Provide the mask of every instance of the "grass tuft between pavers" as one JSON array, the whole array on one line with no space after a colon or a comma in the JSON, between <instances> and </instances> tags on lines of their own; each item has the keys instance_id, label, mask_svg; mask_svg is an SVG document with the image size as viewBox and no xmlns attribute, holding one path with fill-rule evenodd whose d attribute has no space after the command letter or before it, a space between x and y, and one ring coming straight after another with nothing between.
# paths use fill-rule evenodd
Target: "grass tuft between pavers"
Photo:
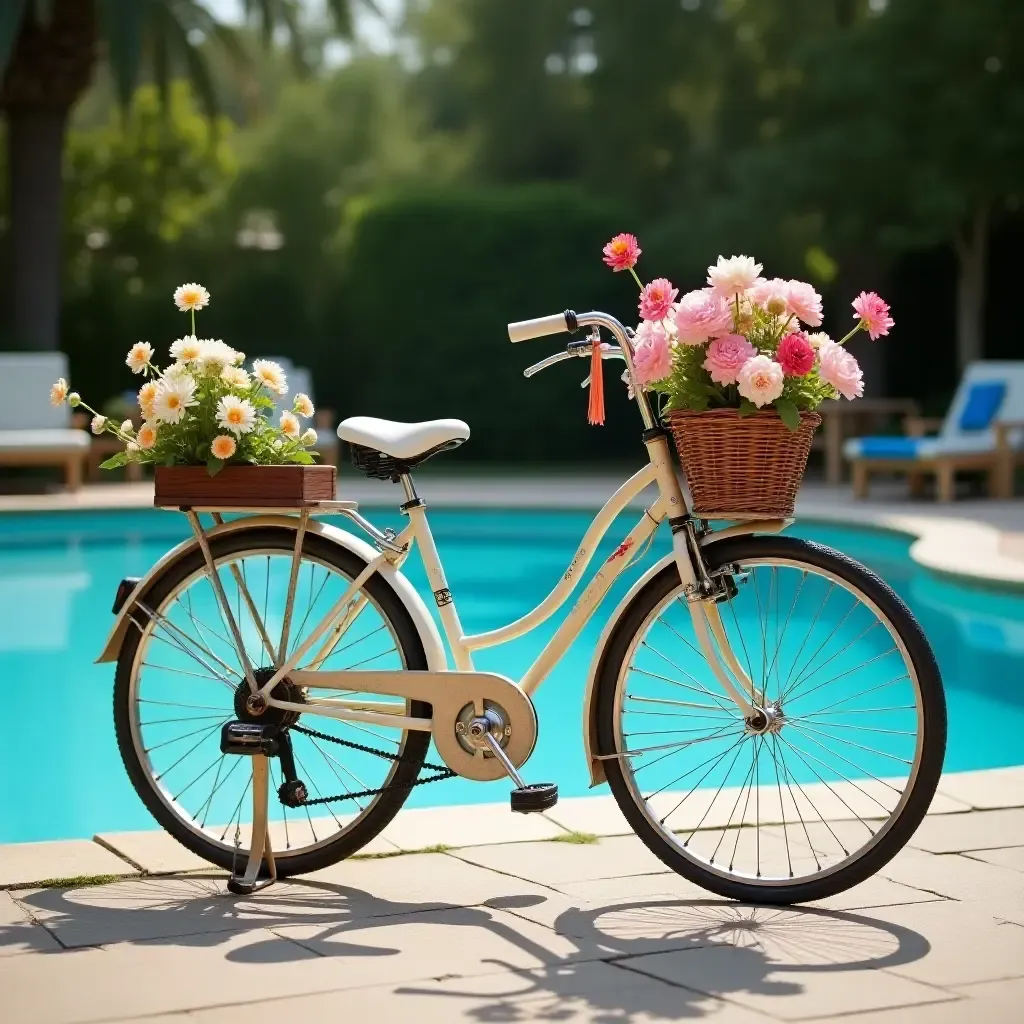
<instances>
[{"instance_id":1,"label":"grass tuft between pavers","mask_svg":"<svg viewBox=\"0 0 1024 1024\"><path fill-rule=\"evenodd\" d=\"M364 860L387 859L409 855L413 855L435 853L446 853L455 848L444 844L437 844L427 847L411 850L399 850L368 854L354 854L348 860Z\"/></svg>"},{"instance_id":2,"label":"grass tuft between pavers","mask_svg":"<svg viewBox=\"0 0 1024 1024\"><path fill-rule=\"evenodd\" d=\"M96 875L86 875L47 879L31 883L31 888L77 888L104 885L123 880L128 876L113 874L100 874Z\"/></svg>"},{"instance_id":3,"label":"grass tuft between pavers","mask_svg":"<svg viewBox=\"0 0 1024 1024\"><path fill-rule=\"evenodd\" d=\"M597 835L589 833L577 831L572 831L552 838L546 841L553 842L577 845L591 845L599 843L600 839Z\"/></svg>"}]
</instances>

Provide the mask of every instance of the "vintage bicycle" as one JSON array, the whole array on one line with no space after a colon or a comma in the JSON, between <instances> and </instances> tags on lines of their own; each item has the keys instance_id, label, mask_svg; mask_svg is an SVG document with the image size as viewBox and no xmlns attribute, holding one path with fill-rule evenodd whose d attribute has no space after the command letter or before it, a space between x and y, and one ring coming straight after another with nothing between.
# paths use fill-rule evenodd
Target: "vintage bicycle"
<instances>
[{"instance_id":1,"label":"vintage bicycle","mask_svg":"<svg viewBox=\"0 0 1024 1024\"><path fill-rule=\"evenodd\" d=\"M120 751L133 787L159 824L193 853L233 873L228 888L245 894L279 877L312 872L358 852L392 820L414 787L456 775L478 781L510 779L512 811L543 812L557 803L556 783L527 783L523 777L539 731L532 698L625 569L634 564L661 525L669 527L672 551L642 574L612 613L591 660L582 715L583 738L592 784L606 783L633 831L668 867L718 895L747 901L785 904L824 898L863 881L899 852L922 820L937 786L945 747L946 713L940 674L928 641L906 605L879 576L835 550L781 533L791 519L752 520L715 530L688 511L663 430L642 387L631 388L643 422L647 463L615 492L594 519L560 581L534 610L507 626L470 636L463 628L412 472L420 463L469 439L469 428L455 419L409 424L356 416L337 428L359 471L402 485L404 530L378 529L349 501L308 502L288 510L208 504L183 507L195 536L166 554L142 580L123 580L115 603L116 621L99 661L117 661L113 712ZM598 569L520 681L473 668L473 653L523 636L549 619L578 587L605 533L624 509L650 486L656 493L636 524ZM589 327L589 335L525 370L526 377L577 356L621 359L633 384L632 333L607 313L566 313L508 325L514 343ZM450 655L430 610L400 569L418 547ZM368 541L316 517L338 514L362 530Z\"/></svg>"}]
</instances>

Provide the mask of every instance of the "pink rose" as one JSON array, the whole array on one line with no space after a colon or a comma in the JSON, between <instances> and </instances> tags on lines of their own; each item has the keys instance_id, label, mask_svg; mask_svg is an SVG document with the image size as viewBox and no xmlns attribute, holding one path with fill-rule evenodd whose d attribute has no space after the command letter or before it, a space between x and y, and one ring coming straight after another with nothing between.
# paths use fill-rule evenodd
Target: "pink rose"
<instances>
[{"instance_id":1,"label":"pink rose","mask_svg":"<svg viewBox=\"0 0 1024 1024\"><path fill-rule=\"evenodd\" d=\"M822 298L809 283L794 280L786 282L786 310L808 326L816 327L822 324Z\"/></svg>"},{"instance_id":2,"label":"pink rose","mask_svg":"<svg viewBox=\"0 0 1024 1024\"><path fill-rule=\"evenodd\" d=\"M820 363L819 375L840 394L848 400L863 396L863 373L854 356L841 345L834 343L825 344L819 349Z\"/></svg>"},{"instance_id":3,"label":"pink rose","mask_svg":"<svg viewBox=\"0 0 1024 1024\"><path fill-rule=\"evenodd\" d=\"M894 320L889 316L890 306L874 292L863 292L851 303L855 313L854 318L860 320L859 327L863 327L868 333L872 341L881 336L885 336L894 325Z\"/></svg>"},{"instance_id":4,"label":"pink rose","mask_svg":"<svg viewBox=\"0 0 1024 1024\"><path fill-rule=\"evenodd\" d=\"M679 340L683 343L693 345L702 343L713 337L718 337L729 333L732 328L732 308L726 300L713 293L711 289L701 289L686 294L680 299L677 309L675 319Z\"/></svg>"},{"instance_id":5,"label":"pink rose","mask_svg":"<svg viewBox=\"0 0 1024 1024\"><path fill-rule=\"evenodd\" d=\"M642 251L639 247L636 237L632 234L620 233L603 247L603 261L615 271L627 270L634 267Z\"/></svg>"},{"instance_id":6,"label":"pink rose","mask_svg":"<svg viewBox=\"0 0 1024 1024\"><path fill-rule=\"evenodd\" d=\"M709 373L714 382L723 385L735 384L739 370L746 361L757 354L756 348L743 336L738 334L729 334L713 340L709 346L703 366Z\"/></svg>"},{"instance_id":7,"label":"pink rose","mask_svg":"<svg viewBox=\"0 0 1024 1024\"><path fill-rule=\"evenodd\" d=\"M737 381L739 394L750 401L759 408L772 402L781 396L784 385L784 374L781 366L766 355L755 355L747 360L739 370Z\"/></svg>"},{"instance_id":8,"label":"pink rose","mask_svg":"<svg viewBox=\"0 0 1024 1024\"><path fill-rule=\"evenodd\" d=\"M634 366L637 383L642 387L664 379L672 372L672 351L667 334L659 324L646 321L638 328L634 342Z\"/></svg>"},{"instance_id":9,"label":"pink rose","mask_svg":"<svg viewBox=\"0 0 1024 1024\"><path fill-rule=\"evenodd\" d=\"M805 332L796 331L788 334L780 341L776 354L776 358L787 376L803 377L813 368L815 352Z\"/></svg>"},{"instance_id":10,"label":"pink rose","mask_svg":"<svg viewBox=\"0 0 1024 1024\"><path fill-rule=\"evenodd\" d=\"M678 292L667 279L661 278L652 281L644 287L641 293L639 304L639 313L644 320L657 321L664 319L669 313Z\"/></svg>"}]
</instances>

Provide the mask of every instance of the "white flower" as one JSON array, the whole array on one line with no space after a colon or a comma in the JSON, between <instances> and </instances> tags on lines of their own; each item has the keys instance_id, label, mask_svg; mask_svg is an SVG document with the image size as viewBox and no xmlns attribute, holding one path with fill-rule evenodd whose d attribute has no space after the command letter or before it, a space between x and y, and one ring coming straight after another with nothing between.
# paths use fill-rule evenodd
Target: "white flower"
<instances>
[{"instance_id":1,"label":"white flower","mask_svg":"<svg viewBox=\"0 0 1024 1024\"><path fill-rule=\"evenodd\" d=\"M719 255L716 265L709 267L707 281L714 293L731 300L737 293L741 293L754 286L763 267L751 257L741 255L728 258Z\"/></svg>"},{"instance_id":2,"label":"white flower","mask_svg":"<svg viewBox=\"0 0 1024 1024\"><path fill-rule=\"evenodd\" d=\"M175 289L173 297L176 305L182 311L196 310L204 308L209 303L210 295L206 288L196 283L189 283L182 285Z\"/></svg>"},{"instance_id":3,"label":"white flower","mask_svg":"<svg viewBox=\"0 0 1024 1024\"><path fill-rule=\"evenodd\" d=\"M252 430L256 420L256 410L248 399L241 399L233 395L225 395L219 401L217 407L218 426L238 436Z\"/></svg>"},{"instance_id":4,"label":"white flower","mask_svg":"<svg viewBox=\"0 0 1024 1024\"><path fill-rule=\"evenodd\" d=\"M192 368L187 364L183 362L174 362L163 372L163 379L167 381L180 380L187 378L192 380Z\"/></svg>"},{"instance_id":5,"label":"white flower","mask_svg":"<svg viewBox=\"0 0 1024 1024\"><path fill-rule=\"evenodd\" d=\"M121 432L128 434L132 433L134 430L134 426L131 419L126 419L121 423L120 428ZM147 417L149 420L151 417Z\"/></svg>"},{"instance_id":6,"label":"white flower","mask_svg":"<svg viewBox=\"0 0 1024 1024\"><path fill-rule=\"evenodd\" d=\"M200 341L201 350L198 359L199 372L219 375L227 366L232 365L235 361L237 353L229 346L221 340L208 339Z\"/></svg>"},{"instance_id":7,"label":"white flower","mask_svg":"<svg viewBox=\"0 0 1024 1024\"><path fill-rule=\"evenodd\" d=\"M765 355L756 355L748 359L740 368L737 375L738 390L740 395L753 403L759 408L772 402L782 394L784 382L784 372L782 366Z\"/></svg>"},{"instance_id":8,"label":"white flower","mask_svg":"<svg viewBox=\"0 0 1024 1024\"><path fill-rule=\"evenodd\" d=\"M91 423L91 429L94 434L98 435L102 433L106 424L106 417L98 414L93 416Z\"/></svg>"},{"instance_id":9,"label":"white flower","mask_svg":"<svg viewBox=\"0 0 1024 1024\"><path fill-rule=\"evenodd\" d=\"M309 396L303 393L297 393L294 402L294 412L298 415L307 418L312 417L314 413L314 409L313 404Z\"/></svg>"},{"instance_id":10,"label":"white flower","mask_svg":"<svg viewBox=\"0 0 1024 1024\"><path fill-rule=\"evenodd\" d=\"M812 347L818 350L822 349L828 345L835 344L833 340L826 332L817 332L816 333L808 334L807 338Z\"/></svg>"},{"instance_id":11,"label":"white flower","mask_svg":"<svg viewBox=\"0 0 1024 1024\"><path fill-rule=\"evenodd\" d=\"M226 460L231 458L235 454L237 447L235 440L229 434L222 434L215 437L211 445L211 452L214 457L221 460Z\"/></svg>"},{"instance_id":12,"label":"white flower","mask_svg":"<svg viewBox=\"0 0 1024 1024\"><path fill-rule=\"evenodd\" d=\"M136 452L140 450L140 446L136 441L132 440L127 443L126 448L126 452L132 453Z\"/></svg>"},{"instance_id":13,"label":"white flower","mask_svg":"<svg viewBox=\"0 0 1024 1024\"><path fill-rule=\"evenodd\" d=\"M264 386L269 390L279 395L283 395L287 392L286 377L281 366L275 362L267 360L255 360L253 364L253 376Z\"/></svg>"},{"instance_id":14,"label":"white flower","mask_svg":"<svg viewBox=\"0 0 1024 1024\"><path fill-rule=\"evenodd\" d=\"M170 354L172 358L178 361L187 363L193 361L198 358L201 352L201 344L195 335L188 335L173 342L170 348Z\"/></svg>"},{"instance_id":15,"label":"white flower","mask_svg":"<svg viewBox=\"0 0 1024 1024\"><path fill-rule=\"evenodd\" d=\"M306 447L311 447L317 443L318 437L317 431L312 428L308 428L301 436L301 443Z\"/></svg>"},{"instance_id":16,"label":"white flower","mask_svg":"<svg viewBox=\"0 0 1024 1024\"><path fill-rule=\"evenodd\" d=\"M283 434L291 439L297 439L300 434L300 423L296 416L288 410L281 413L280 420L280 429Z\"/></svg>"},{"instance_id":17,"label":"white flower","mask_svg":"<svg viewBox=\"0 0 1024 1024\"><path fill-rule=\"evenodd\" d=\"M60 378L51 386L50 393L50 403L54 406L59 406L63 404L67 398L69 387L68 383L64 378Z\"/></svg>"},{"instance_id":18,"label":"white flower","mask_svg":"<svg viewBox=\"0 0 1024 1024\"><path fill-rule=\"evenodd\" d=\"M157 425L152 422L144 422L140 428L137 435L136 442L141 450L150 450L155 446L157 438Z\"/></svg>"},{"instance_id":19,"label":"white flower","mask_svg":"<svg viewBox=\"0 0 1024 1024\"><path fill-rule=\"evenodd\" d=\"M71 392L68 396L68 402L71 407L77 407L81 403L81 399L79 393L75 392Z\"/></svg>"},{"instance_id":20,"label":"white flower","mask_svg":"<svg viewBox=\"0 0 1024 1024\"><path fill-rule=\"evenodd\" d=\"M138 403L144 419L154 419L153 406L155 400L158 386L157 382L152 380L144 384L138 393ZM167 378L167 372L163 377ZM124 421L130 425L130 421Z\"/></svg>"},{"instance_id":21,"label":"white flower","mask_svg":"<svg viewBox=\"0 0 1024 1024\"><path fill-rule=\"evenodd\" d=\"M160 380L153 405L156 420L164 423L177 424L185 416L187 408L196 405L197 401L194 396L196 385L194 380L189 375Z\"/></svg>"},{"instance_id":22,"label":"white flower","mask_svg":"<svg viewBox=\"0 0 1024 1024\"><path fill-rule=\"evenodd\" d=\"M235 387L244 388L248 387L250 381L248 373L240 367L236 366L227 366L220 374L222 380Z\"/></svg>"},{"instance_id":23,"label":"white flower","mask_svg":"<svg viewBox=\"0 0 1024 1024\"><path fill-rule=\"evenodd\" d=\"M132 346L125 360L127 366L136 374L143 373L151 362L154 352L153 346L146 342L139 342Z\"/></svg>"}]
</instances>

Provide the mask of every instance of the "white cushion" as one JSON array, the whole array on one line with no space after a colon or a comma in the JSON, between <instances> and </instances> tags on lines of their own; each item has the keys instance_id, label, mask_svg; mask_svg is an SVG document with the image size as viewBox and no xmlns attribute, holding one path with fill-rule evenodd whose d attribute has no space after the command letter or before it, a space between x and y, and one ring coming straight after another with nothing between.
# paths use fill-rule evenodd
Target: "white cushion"
<instances>
[{"instance_id":1,"label":"white cushion","mask_svg":"<svg viewBox=\"0 0 1024 1024\"><path fill-rule=\"evenodd\" d=\"M27 452L38 451L42 452L87 450L90 446L90 435L82 429L25 429L23 430L0 430L0 452Z\"/></svg>"},{"instance_id":2,"label":"white cushion","mask_svg":"<svg viewBox=\"0 0 1024 1024\"><path fill-rule=\"evenodd\" d=\"M455 419L441 419L415 423L406 423L369 417L351 417L341 422L336 430L339 438L345 441L380 451L397 459L411 459L450 441L466 441L470 435L469 427L465 422Z\"/></svg>"},{"instance_id":3,"label":"white cushion","mask_svg":"<svg viewBox=\"0 0 1024 1024\"><path fill-rule=\"evenodd\" d=\"M54 408L49 401L49 392L52 385L59 377L68 378L67 356L60 352L12 352L0 354L0 430L67 428L70 422L70 409L66 403Z\"/></svg>"}]
</instances>

